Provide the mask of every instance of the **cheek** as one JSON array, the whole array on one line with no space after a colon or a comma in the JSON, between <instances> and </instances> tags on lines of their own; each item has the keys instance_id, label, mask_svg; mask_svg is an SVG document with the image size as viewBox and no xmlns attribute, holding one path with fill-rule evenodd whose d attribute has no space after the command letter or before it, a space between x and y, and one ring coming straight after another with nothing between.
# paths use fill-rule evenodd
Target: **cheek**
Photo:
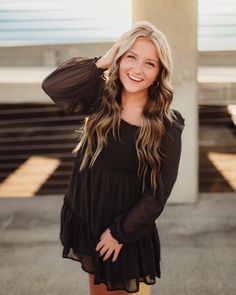
<instances>
[{"instance_id":1,"label":"cheek","mask_svg":"<svg viewBox=\"0 0 236 295\"><path fill-rule=\"evenodd\" d=\"M147 88L151 86L153 84L154 80L156 80L158 74L155 70L155 72L152 72L146 73L146 86Z\"/></svg>"},{"instance_id":2,"label":"cheek","mask_svg":"<svg viewBox=\"0 0 236 295\"><path fill-rule=\"evenodd\" d=\"M126 63L121 61L120 66L121 67L119 67L121 72L125 71L125 70L127 67Z\"/></svg>"},{"instance_id":3,"label":"cheek","mask_svg":"<svg viewBox=\"0 0 236 295\"><path fill-rule=\"evenodd\" d=\"M133 66L133 62L126 60L121 60L119 68L120 68L120 70L122 73L130 71L130 70Z\"/></svg>"},{"instance_id":4,"label":"cheek","mask_svg":"<svg viewBox=\"0 0 236 295\"><path fill-rule=\"evenodd\" d=\"M126 74L126 67L122 64L120 64L119 71L119 76L122 81L123 76L124 78Z\"/></svg>"},{"instance_id":5,"label":"cheek","mask_svg":"<svg viewBox=\"0 0 236 295\"><path fill-rule=\"evenodd\" d=\"M152 81L156 80L156 79L158 75L159 71L155 71L157 70L154 71L149 74L149 80Z\"/></svg>"}]
</instances>

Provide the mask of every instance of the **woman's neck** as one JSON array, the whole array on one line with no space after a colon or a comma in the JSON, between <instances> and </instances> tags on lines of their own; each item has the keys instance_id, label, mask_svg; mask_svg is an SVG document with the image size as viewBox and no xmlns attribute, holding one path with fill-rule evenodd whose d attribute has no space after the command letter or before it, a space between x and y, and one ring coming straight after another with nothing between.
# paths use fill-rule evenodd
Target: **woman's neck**
<instances>
[{"instance_id":1,"label":"woman's neck","mask_svg":"<svg viewBox=\"0 0 236 295\"><path fill-rule=\"evenodd\" d=\"M123 92L121 96L121 103L123 108L128 107L132 107L140 109L143 109L144 105L145 106L147 99L147 95L146 95L143 93L138 94L136 93L131 93Z\"/></svg>"}]
</instances>

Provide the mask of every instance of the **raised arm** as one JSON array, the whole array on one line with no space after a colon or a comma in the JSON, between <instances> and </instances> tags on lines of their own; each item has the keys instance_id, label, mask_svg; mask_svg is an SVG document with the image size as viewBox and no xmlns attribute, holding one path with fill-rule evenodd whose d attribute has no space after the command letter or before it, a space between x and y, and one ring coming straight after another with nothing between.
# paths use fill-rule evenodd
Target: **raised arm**
<instances>
[{"instance_id":1,"label":"raised arm","mask_svg":"<svg viewBox=\"0 0 236 295\"><path fill-rule=\"evenodd\" d=\"M106 69L97 67L96 63L99 58L91 58L73 57L60 65L43 80L42 84L42 88L50 98L66 112L70 114L75 112L85 114L90 112L101 93L104 85L103 73Z\"/></svg>"},{"instance_id":2,"label":"raised arm","mask_svg":"<svg viewBox=\"0 0 236 295\"><path fill-rule=\"evenodd\" d=\"M149 189L146 190L142 198L140 198L133 208L129 212L125 212L116 218L113 223L109 228L112 236L120 243L125 244L133 243L142 237L149 230L151 225L161 214L169 197L177 177L182 145L181 140L181 136L184 125L184 119L179 112L177 112L178 120L166 133L163 138L161 148L161 152L166 155L162 158L161 163L160 171L158 175L158 187L155 193L151 193Z\"/></svg>"},{"instance_id":3,"label":"raised arm","mask_svg":"<svg viewBox=\"0 0 236 295\"><path fill-rule=\"evenodd\" d=\"M103 57L95 58L74 57L65 62L60 65L42 81L42 88L51 99L62 108L65 112L70 114L76 112L85 115L95 111L99 104L99 98L102 94L105 82L102 74L105 70L110 68L120 47L120 45L126 33L125 33L116 41Z\"/></svg>"}]
</instances>

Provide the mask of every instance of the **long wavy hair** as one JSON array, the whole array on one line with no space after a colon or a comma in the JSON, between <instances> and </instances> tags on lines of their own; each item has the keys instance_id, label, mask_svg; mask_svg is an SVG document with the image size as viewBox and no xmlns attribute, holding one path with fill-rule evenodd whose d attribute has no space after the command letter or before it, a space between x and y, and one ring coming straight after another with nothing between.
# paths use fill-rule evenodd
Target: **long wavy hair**
<instances>
[{"instance_id":1,"label":"long wavy hair","mask_svg":"<svg viewBox=\"0 0 236 295\"><path fill-rule=\"evenodd\" d=\"M121 116L122 108L120 98L122 90L122 84L119 78L119 67L121 58L134 44L137 38L144 37L152 41L156 47L160 62L160 69L155 85L151 85L148 90L148 99L146 104L143 109L141 116L141 127L138 134L135 145L139 163L138 174L139 179L142 180L142 189L144 192L147 177L152 190L155 191L157 187L157 177L160 167L161 157L161 153L160 149L162 138L166 130L165 129L164 121L168 121L171 124L176 116L170 107L173 97L173 91L170 85L170 77L172 70L171 52L167 41L163 33L150 23L146 21L136 22L126 34L111 66L107 73L106 83L104 83L104 89L100 98L100 103L98 109L86 118L79 131L81 135L79 143L71 153L77 153L80 149L85 148L84 155L80 167L80 172L87 166L92 167L101 151L107 144L107 136L110 130L117 141L121 140L119 132L121 120Z\"/></svg>"}]
</instances>

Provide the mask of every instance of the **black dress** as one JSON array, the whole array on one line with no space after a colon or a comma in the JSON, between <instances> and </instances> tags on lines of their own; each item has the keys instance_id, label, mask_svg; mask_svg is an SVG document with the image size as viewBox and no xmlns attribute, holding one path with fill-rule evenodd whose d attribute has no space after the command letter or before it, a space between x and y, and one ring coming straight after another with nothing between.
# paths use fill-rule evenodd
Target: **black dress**
<instances>
[{"instance_id":1,"label":"black dress","mask_svg":"<svg viewBox=\"0 0 236 295\"><path fill-rule=\"evenodd\" d=\"M79 168L83 155L83 150L79 152L75 158L74 164L67 191L65 195L61 213L60 239L63 246L63 252L62 257L71 259L81 262L81 266L86 272L95 274L94 284L105 283L108 290L125 290L131 293L138 292L140 281L150 285L155 283L157 277L161 278L160 265L160 242L155 221L160 215L163 210L177 177L181 148L181 134L184 127L184 119L178 111L174 110L177 119L172 126L166 126L167 132L162 139L161 151L167 156L162 159L160 172L158 176L158 188L153 195L147 187L142 194L141 185L137 175L138 167L138 160L135 147L135 140L138 134L140 127L131 124L122 119L120 127L120 133L122 141L115 140L111 133L108 134L108 144L99 155L92 168L86 168L80 172ZM97 58L81 58L75 57L63 63L44 79L42 86L43 90L49 95L51 99L64 109L68 113L77 112L81 114L88 115L95 111L99 96L104 87L103 70L95 65ZM112 255L104 262L95 249L100 236L108 226L113 237L124 244L116 261L112 263Z\"/></svg>"}]
</instances>

